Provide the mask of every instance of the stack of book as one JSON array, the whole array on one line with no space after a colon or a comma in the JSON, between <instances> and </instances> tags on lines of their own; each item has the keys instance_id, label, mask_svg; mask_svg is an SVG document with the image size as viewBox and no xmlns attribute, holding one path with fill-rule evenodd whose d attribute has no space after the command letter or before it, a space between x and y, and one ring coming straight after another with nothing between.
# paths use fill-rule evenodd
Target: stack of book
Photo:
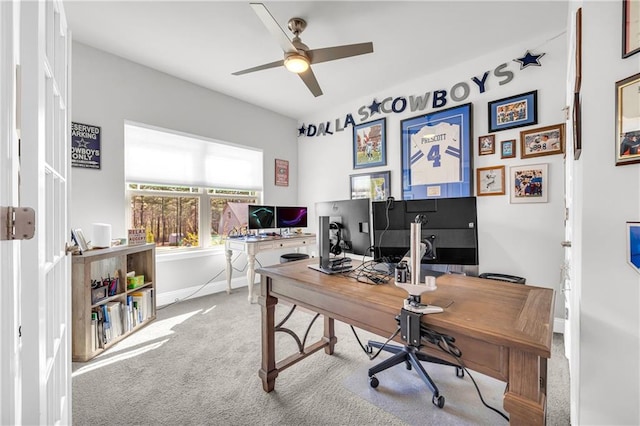
<instances>
[{"instance_id":1,"label":"stack of book","mask_svg":"<svg viewBox=\"0 0 640 426\"><path fill-rule=\"evenodd\" d=\"M148 319L154 314L153 309L153 289L149 288L145 288L138 291L131 293L132 303L132 322L134 327Z\"/></svg>"},{"instance_id":2,"label":"stack of book","mask_svg":"<svg viewBox=\"0 0 640 426\"><path fill-rule=\"evenodd\" d=\"M93 349L102 348L114 339L122 335L126 331L123 325L123 315L124 311L122 303L113 301L97 307L92 313L92 330L91 332Z\"/></svg>"},{"instance_id":3,"label":"stack of book","mask_svg":"<svg viewBox=\"0 0 640 426\"><path fill-rule=\"evenodd\" d=\"M104 348L109 343L118 337L133 330L137 326L144 322L154 315L153 306L153 289L149 288L145 288L127 295L126 305L120 302L114 301L101 305L93 309L91 323L91 334L92 348L94 351L100 348Z\"/></svg>"}]
</instances>

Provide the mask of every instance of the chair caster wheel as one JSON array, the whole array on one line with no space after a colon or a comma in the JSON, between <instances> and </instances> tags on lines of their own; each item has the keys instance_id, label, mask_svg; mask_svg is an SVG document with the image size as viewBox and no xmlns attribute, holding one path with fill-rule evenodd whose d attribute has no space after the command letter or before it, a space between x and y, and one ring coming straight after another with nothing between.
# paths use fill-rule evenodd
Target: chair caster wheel
<instances>
[{"instance_id":1,"label":"chair caster wheel","mask_svg":"<svg viewBox=\"0 0 640 426\"><path fill-rule=\"evenodd\" d=\"M464 376L464 370L462 368L458 367L456 367L456 376L459 378L463 378Z\"/></svg>"},{"instance_id":2,"label":"chair caster wheel","mask_svg":"<svg viewBox=\"0 0 640 426\"><path fill-rule=\"evenodd\" d=\"M379 384L379 380L374 376L370 377L370 386L373 388L377 388Z\"/></svg>"},{"instance_id":3,"label":"chair caster wheel","mask_svg":"<svg viewBox=\"0 0 640 426\"><path fill-rule=\"evenodd\" d=\"M406 364L406 369L408 370L412 370L412 364L411 366L410 362L407 361L405 364Z\"/></svg>"},{"instance_id":4,"label":"chair caster wheel","mask_svg":"<svg viewBox=\"0 0 640 426\"><path fill-rule=\"evenodd\" d=\"M445 404L445 400L444 396L440 395L438 396L434 395L432 399L432 403L441 409L443 408Z\"/></svg>"}]
</instances>

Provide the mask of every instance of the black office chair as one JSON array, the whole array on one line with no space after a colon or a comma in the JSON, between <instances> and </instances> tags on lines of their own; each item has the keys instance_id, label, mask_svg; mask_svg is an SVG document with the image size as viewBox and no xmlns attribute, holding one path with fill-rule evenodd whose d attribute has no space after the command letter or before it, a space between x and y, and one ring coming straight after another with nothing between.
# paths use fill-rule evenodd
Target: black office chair
<instances>
[{"instance_id":1,"label":"black office chair","mask_svg":"<svg viewBox=\"0 0 640 426\"><path fill-rule=\"evenodd\" d=\"M445 403L445 398L439 392L438 388L424 368L421 362L428 362L451 366L456 368L456 376L460 378L464 377L464 370L458 365L442 359L436 358L420 351L425 334L420 321L421 314L417 314L403 309L401 315L396 318L400 325L402 338L407 342L404 346L391 345L373 341L367 342L370 347L377 348L394 354L393 356L381 362L368 370L368 375L370 379L370 387L377 388L379 384L379 380L375 377L375 374L404 362L408 370L414 368L420 377L433 393L432 402L439 408L443 408ZM451 344L455 340L449 337ZM429 337L425 340L430 341Z\"/></svg>"}]
</instances>

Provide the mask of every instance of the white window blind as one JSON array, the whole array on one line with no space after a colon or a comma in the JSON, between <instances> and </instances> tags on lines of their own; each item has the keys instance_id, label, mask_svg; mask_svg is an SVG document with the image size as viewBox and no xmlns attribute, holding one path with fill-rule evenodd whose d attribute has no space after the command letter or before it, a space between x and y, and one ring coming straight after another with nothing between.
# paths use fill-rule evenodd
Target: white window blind
<instances>
[{"instance_id":1,"label":"white window blind","mask_svg":"<svg viewBox=\"0 0 640 426\"><path fill-rule=\"evenodd\" d=\"M125 181L152 184L248 190L263 191L263 152L259 150L185 135L131 124L125 124Z\"/></svg>"}]
</instances>

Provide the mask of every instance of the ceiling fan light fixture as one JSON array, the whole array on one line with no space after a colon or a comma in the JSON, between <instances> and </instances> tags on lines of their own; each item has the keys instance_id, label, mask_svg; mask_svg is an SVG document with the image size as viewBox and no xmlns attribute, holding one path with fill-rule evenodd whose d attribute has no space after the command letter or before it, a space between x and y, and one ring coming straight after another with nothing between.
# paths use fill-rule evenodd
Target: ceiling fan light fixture
<instances>
[{"instance_id":1,"label":"ceiling fan light fixture","mask_svg":"<svg viewBox=\"0 0 640 426\"><path fill-rule=\"evenodd\" d=\"M308 70L309 66L309 60L305 56L298 54L291 54L284 60L284 64L287 69L288 70L294 73L300 74Z\"/></svg>"}]
</instances>

